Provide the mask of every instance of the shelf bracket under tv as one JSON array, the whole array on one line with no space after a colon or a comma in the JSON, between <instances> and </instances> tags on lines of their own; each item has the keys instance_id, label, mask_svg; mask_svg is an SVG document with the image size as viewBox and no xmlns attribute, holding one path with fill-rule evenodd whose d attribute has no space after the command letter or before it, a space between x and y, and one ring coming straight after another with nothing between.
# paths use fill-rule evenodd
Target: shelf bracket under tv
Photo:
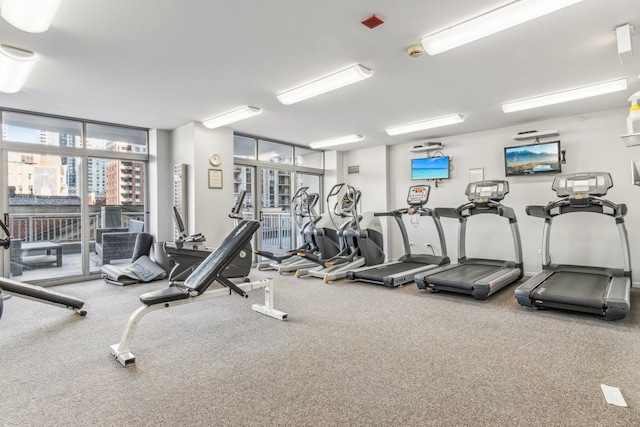
<instances>
[{"instance_id":1,"label":"shelf bracket under tv","mask_svg":"<svg viewBox=\"0 0 640 427\"><path fill-rule=\"evenodd\" d=\"M542 138L547 138L558 137L560 134L558 130L553 130L539 131L534 130L528 131L520 132L512 137L517 141L524 141L534 139L538 142Z\"/></svg>"},{"instance_id":2,"label":"shelf bracket under tv","mask_svg":"<svg viewBox=\"0 0 640 427\"><path fill-rule=\"evenodd\" d=\"M415 153L436 151L444 149L443 148L443 144L440 142L425 142L423 143L417 144L413 146L410 150L410 151Z\"/></svg>"}]
</instances>

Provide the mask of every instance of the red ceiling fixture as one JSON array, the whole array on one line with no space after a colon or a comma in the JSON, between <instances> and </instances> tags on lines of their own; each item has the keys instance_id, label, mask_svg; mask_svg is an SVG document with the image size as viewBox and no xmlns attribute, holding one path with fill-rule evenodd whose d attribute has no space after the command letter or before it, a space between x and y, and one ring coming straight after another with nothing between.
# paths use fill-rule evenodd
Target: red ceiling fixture
<instances>
[{"instance_id":1,"label":"red ceiling fixture","mask_svg":"<svg viewBox=\"0 0 640 427\"><path fill-rule=\"evenodd\" d=\"M374 14L360 22L362 23L362 24L371 29L372 29L384 23L384 21L379 17Z\"/></svg>"}]
</instances>

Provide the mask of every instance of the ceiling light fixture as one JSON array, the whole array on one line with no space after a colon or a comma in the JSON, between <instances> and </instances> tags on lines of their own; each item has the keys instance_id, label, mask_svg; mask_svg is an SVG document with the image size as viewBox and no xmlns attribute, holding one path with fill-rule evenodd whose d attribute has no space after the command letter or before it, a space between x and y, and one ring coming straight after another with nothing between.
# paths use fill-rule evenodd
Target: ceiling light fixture
<instances>
[{"instance_id":1,"label":"ceiling light fixture","mask_svg":"<svg viewBox=\"0 0 640 427\"><path fill-rule=\"evenodd\" d=\"M386 128L386 133L391 136L414 132L460 123L464 121L464 116L457 114L438 118L402 125Z\"/></svg>"},{"instance_id":2,"label":"ceiling light fixture","mask_svg":"<svg viewBox=\"0 0 640 427\"><path fill-rule=\"evenodd\" d=\"M0 45L0 91L7 93L15 93L21 90L25 83L36 60L36 55L32 52L4 45Z\"/></svg>"},{"instance_id":3,"label":"ceiling light fixture","mask_svg":"<svg viewBox=\"0 0 640 427\"><path fill-rule=\"evenodd\" d=\"M314 142L310 143L310 148L315 149L325 148L340 145L362 141L365 138L361 135L353 134L355 135L349 135L327 139Z\"/></svg>"},{"instance_id":4,"label":"ceiling light fixture","mask_svg":"<svg viewBox=\"0 0 640 427\"><path fill-rule=\"evenodd\" d=\"M205 127L212 129L224 126L259 114L263 111L259 108L250 106L244 106L237 109L212 118L205 120L202 122Z\"/></svg>"},{"instance_id":5,"label":"ceiling light fixture","mask_svg":"<svg viewBox=\"0 0 640 427\"><path fill-rule=\"evenodd\" d=\"M283 104L290 105L298 102L363 80L372 76L372 71L365 68L358 64L317 80L277 95L277 99Z\"/></svg>"},{"instance_id":6,"label":"ceiling light fixture","mask_svg":"<svg viewBox=\"0 0 640 427\"><path fill-rule=\"evenodd\" d=\"M421 39L422 44L429 55L435 55L507 29L574 4L583 0L518 0L447 29Z\"/></svg>"},{"instance_id":7,"label":"ceiling light fixture","mask_svg":"<svg viewBox=\"0 0 640 427\"><path fill-rule=\"evenodd\" d=\"M505 113L509 113L551 105L575 100L587 98L624 90L628 89L626 79L612 80L614 81L603 82L588 86L568 90L531 98L502 104L502 109Z\"/></svg>"},{"instance_id":8,"label":"ceiling light fixture","mask_svg":"<svg viewBox=\"0 0 640 427\"><path fill-rule=\"evenodd\" d=\"M1 16L12 25L21 30L32 33L40 33L48 30L62 0L4 0L2 6Z\"/></svg>"}]
</instances>

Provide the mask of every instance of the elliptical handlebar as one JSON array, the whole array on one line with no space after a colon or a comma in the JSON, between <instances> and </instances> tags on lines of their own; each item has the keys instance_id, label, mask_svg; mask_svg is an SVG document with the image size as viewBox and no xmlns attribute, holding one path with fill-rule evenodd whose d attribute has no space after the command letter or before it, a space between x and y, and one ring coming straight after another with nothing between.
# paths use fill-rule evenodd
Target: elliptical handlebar
<instances>
[{"instance_id":1,"label":"elliptical handlebar","mask_svg":"<svg viewBox=\"0 0 640 427\"><path fill-rule=\"evenodd\" d=\"M242 205L244 201L247 192L246 190L242 190L238 195L236 202L232 208L230 215L229 213L229 218L237 220L240 220L244 219L240 213L242 209Z\"/></svg>"},{"instance_id":2,"label":"elliptical handlebar","mask_svg":"<svg viewBox=\"0 0 640 427\"><path fill-rule=\"evenodd\" d=\"M357 204L360 202L361 192L348 184L341 183L334 185L327 196L327 206L330 206L330 201L332 197L337 197L345 186L346 190L343 194L341 200L337 200L333 206L333 209L329 209L329 217L335 228L338 230L342 227L335 222L335 217L345 218L350 217L354 218L356 226L359 230L359 226L357 210ZM340 206L340 211L337 210Z\"/></svg>"}]
</instances>

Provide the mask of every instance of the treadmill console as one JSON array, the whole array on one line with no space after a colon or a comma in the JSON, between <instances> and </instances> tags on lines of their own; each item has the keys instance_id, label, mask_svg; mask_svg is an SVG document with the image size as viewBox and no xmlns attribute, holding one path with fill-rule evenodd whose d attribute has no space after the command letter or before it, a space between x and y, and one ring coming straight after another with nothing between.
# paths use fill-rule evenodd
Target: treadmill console
<instances>
[{"instance_id":1,"label":"treadmill console","mask_svg":"<svg viewBox=\"0 0 640 427\"><path fill-rule=\"evenodd\" d=\"M558 175L554 180L552 187L559 197L581 198L591 196L601 196L606 195L608 189L613 186L611 175L605 172L591 172L587 173L579 173Z\"/></svg>"},{"instance_id":2,"label":"treadmill console","mask_svg":"<svg viewBox=\"0 0 640 427\"><path fill-rule=\"evenodd\" d=\"M424 206L427 202L429 197L430 189L430 185L416 185L410 187L407 198L407 202L410 207L420 207Z\"/></svg>"},{"instance_id":3,"label":"treadmill console","mask_svg":"<svg viewBox=\"0 0 640 427\"><path fill-rule=\"evenodd\" d=\"M495 201L501 201L509 191L509 186L507 181L491 180L489 181L481 181L469 183L465 192L469 200L475 203L482 204L490 200Z\"/></svg>"}]
</instances>

